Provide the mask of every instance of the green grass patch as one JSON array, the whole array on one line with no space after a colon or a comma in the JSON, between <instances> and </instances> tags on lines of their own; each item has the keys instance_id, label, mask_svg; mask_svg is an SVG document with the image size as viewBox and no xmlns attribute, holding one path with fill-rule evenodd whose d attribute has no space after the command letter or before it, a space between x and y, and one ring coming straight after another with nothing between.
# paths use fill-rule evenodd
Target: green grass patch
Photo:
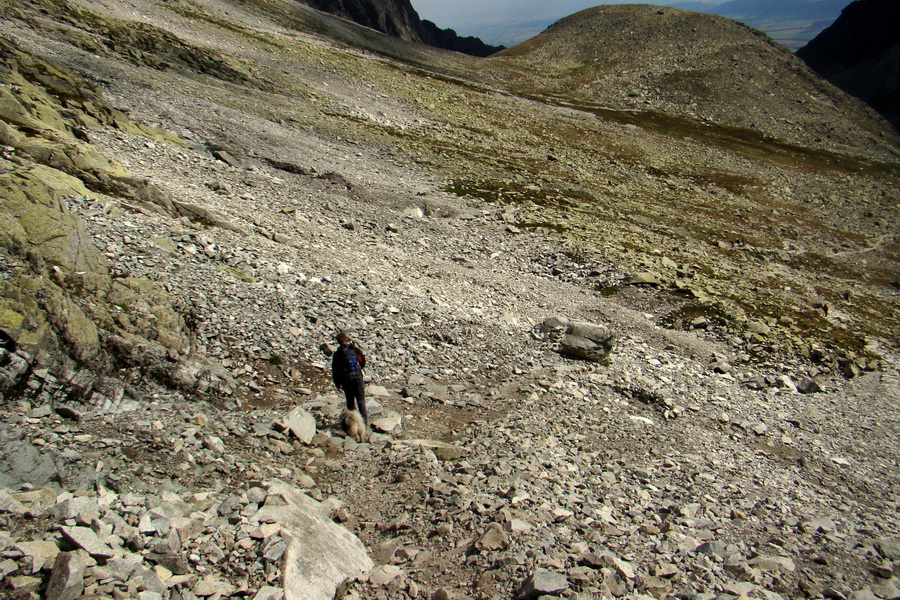
<instances>
[{"instance_id":1,"label":"green grass patch","mask_svg":"<svg viewBox=\"0 0 900 600\"><path fill-rule=\"evenodd\" d=\"M546 208L558 208L569 209L581 206L591 206L596 204L596 199L588 193L573 189L560 190L556 189L546 189L535 186L529 186L514 182L481 182L461 180L455 180L443 188L443 191L462 197L470 197L477 198L490 202L503 202L509 204L524 204L529 203Z\"/></svg>"},{"instance_id":2,"label":"green grass patch","mask_svg":"<svg viewBox=\"0 0 900 600\"><path fill-rule=\"evenodd\" d=\"M705 318L710 326L725 326L731 321L731 317L720 307L707 303L694 302L682 306L661 317L659 321L662 326L671 329L691 329L691 322L699 318Z\"/></svg>"},{"instance_id":3,"label":"green grass patch","mask_svg":"<svg viewBox=\"0 0 900 600\"><path fill-rule=\"evenodd\" d=\"M615 286L607 286L600 289L600 293L602 297L610 297L615 295L619 293L619 287Z\"/></svg>"},{"instance_id":4,"label":"green grass patch","mask_svg":"<svg viewBox=\"0 0 900 600\"><path fill-rule=\"evenodd\" d=\"M721 149L763 163L813 172L837 172L856 175L864 174L881 176L900 177L900 168L897 164L869 161L820 149L808 148L785 142L751 129L704 122L653 111L613 109L548 94L541 95L527 94L524 96L534 101L590 113L610 122L636 126L653 133L673 138L688 138L702 145Z\"/></svg>"}]
</instances>

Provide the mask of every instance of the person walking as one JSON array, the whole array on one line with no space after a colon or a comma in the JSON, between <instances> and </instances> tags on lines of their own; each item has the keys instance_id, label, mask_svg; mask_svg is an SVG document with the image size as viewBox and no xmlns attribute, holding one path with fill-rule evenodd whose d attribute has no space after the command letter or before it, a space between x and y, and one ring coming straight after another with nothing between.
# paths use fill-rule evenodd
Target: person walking
<instances>
[{"instance_id":1,"label":"person walking","mask_svg":"<svg viewBox=\"0 0 900 600\"><path fill-rule=\"evenodd\" d=\"M335 351L332 358L332 375L335 386L344 392L348 411L357 410L363 418L364 423L367 423L367 414L365 400L364 380L362 371L367 361L362 351L350 342L349 336L342 330L336 337L339 346Z\"/></svg>"}]
</instances>

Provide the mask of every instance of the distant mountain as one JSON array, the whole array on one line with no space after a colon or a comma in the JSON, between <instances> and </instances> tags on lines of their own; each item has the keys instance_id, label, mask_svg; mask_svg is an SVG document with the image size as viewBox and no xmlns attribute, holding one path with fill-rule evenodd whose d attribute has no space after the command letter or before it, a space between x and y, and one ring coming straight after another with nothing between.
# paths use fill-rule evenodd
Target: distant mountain
<instances>
[{"instance_id":1,"label":"distant mountain","mask_svg":"<svg viewBox=\"0 0 900 600\"><path fill-rule=\"evenodd\" d=\"M796 0L788 2L784 0L732 0L719 4L695 1L674 3L673 6L688 10L724 16L736 20L763 31L780 43L793 50L798 49L826 27L831 24L846 4L848 0Z\"/></svg>"},{"instance_id":2,"label":"distant mountain","mask_svg":"<svg viewBox=\"0 0 900 600\"><path fill-rule=\"evenodd\" d=\"M835 23L802 48L797 53L809 66L835 85L866 102L878 111L900 131L900 3L896 0L857 0L845 8Z\"/></svg>"},{"instance_id":3,"label":"distant mountain","mask_svg":"<svg viewBox=\"0 0 900 600\"><path fill-rule=\"evenodd\" d=\"M648 0L648 3L666 5L695 12L718 15L737 20L763 32L780 44L792 50L796 50L806 44L835 20L849 0L733 0L722 3L708 1ZM496 21L475 23L468 26L466 31L483 39L512 46L538 34L555 22L568 15L561 12L557 16L531 20L526 13L521 20L505 15Z\"/></svg>"},{"instance_id":4,"label":"distant mountain","mask_svg":"<svg viewBox=\"0 0 900 600\"><path fill-rule=\"evenodd\" d=\"M821 20L827 18L831 20L846 4L846 0L797 0L790 2L783 0L732 0L718 4L713 4L706 2L680 2L672 5L680 8L725 16L736 19L747 18L755 20L791 18L791 19Z\"/></svg>"},{"instance_id":5,"label":"distant mountain","mask_svg":"<svg viewBox=\"0 0 900 600\"><path fill-rule=\"evenodd\" d=\"M305 4L318 10L351 20L359 24L392 36L470 55L484 57L503 49L503 47L490 46L476 37L461 37L453 29L442 29L432 22L421 19L409 0L300 0Z\"/></svg>"}]
</instances>

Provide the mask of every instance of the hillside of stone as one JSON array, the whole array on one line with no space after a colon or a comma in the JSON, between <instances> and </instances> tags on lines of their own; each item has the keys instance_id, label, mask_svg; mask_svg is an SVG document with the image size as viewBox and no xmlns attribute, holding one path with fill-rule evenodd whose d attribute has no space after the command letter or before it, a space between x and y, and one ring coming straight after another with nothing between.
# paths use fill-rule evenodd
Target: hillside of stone
<instances>
[{"instance_id":1,"label":"hillside of stone","mask_svg":"<svg viewBox=\"0 0 900 600\"><path fill-rule=\"evenodd\" d=\"M529 85L544 93L561 94L598 105L657 111L698 121L743 128L804 146L855 153L855 148L876 149L885 136L884 125L871 117L860 104L819 80L802 61L760 32L726 18L671 8L648 5L607 5L588 9L557 22L542 34L502 53L498 57L513 57L512 65L525 64L531 67L523 74Z\"/></svg>"},{"instance_id":2,"label":"hillside of stone","mask_svg":"<svg viewBox=\"0 0 900 600\"><path fill-rule=\"evenodd\" d=\"M521 46L484 61L395 39L292 2L196 0L9 0L0 7L0 564L0 596L14 598L492 599L497 598L895 598L900 592L898 297L900 146L888 125L755 33L723 20L655 7L611 7L575 15ZM337 423L343 400L330 381L329 356L337 331L346 329L366 353L371 433L363 444L344 436ZM629 53L610 32L632 30ZM694 65L682 79L679 54Z\"/></svg>"}]
</instances>

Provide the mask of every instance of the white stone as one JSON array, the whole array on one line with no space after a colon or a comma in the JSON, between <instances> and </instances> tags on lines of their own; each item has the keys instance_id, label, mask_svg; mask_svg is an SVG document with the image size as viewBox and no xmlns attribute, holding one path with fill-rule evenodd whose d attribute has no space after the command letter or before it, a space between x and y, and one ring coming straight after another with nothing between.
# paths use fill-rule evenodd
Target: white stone
<instances>
[{"instance_id":1,"label":"white stone","mask_svg":"<svg viewBox=\"0 0 900 600\"><path fill-rule=\"evenodd\" d=\"M287 429L303 443L307 445L311 443L316 433L316 424L315 420L310 413L301 407L297 406L284 415L281 422L283 426Z\"/></svg>"},{"instance_id":2,"label":"white stone","mask_svg":"<svg viewBox=\"0 0 900 600\"><path fill-rule=\"evenodd\" d=\"M333 522L320 504L294 487L280 482L274 482L269 486L266 504L253 516L254 520L261 522L279 523L283 528L282 535L287 545L283 559L284 570L283 575L285 597L309 600L333 600L337 586L347 578L355 578L369 571L375 566L368 554L365 547L355 535Z\"/></svg>"}]
</instances>

